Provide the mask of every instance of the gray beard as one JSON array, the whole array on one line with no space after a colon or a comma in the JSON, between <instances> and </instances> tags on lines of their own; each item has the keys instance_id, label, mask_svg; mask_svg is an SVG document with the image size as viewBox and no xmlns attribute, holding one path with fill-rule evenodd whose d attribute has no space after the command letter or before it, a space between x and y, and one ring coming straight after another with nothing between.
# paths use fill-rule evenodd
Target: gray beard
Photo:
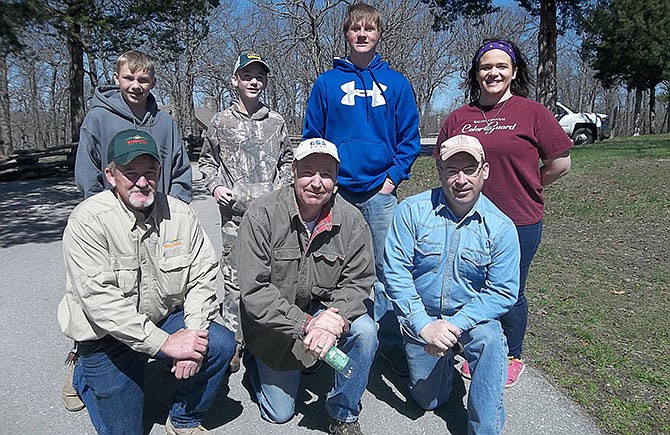
<instances>
[{"instance_id":1,"label":"gray beard","mask_svg":"<svg viewBox=\"0 0 670 435\"><path fill-rule=\"evenodd\" d=\"M151 193L150 197L142 200L138 200L133 197L132 194L129 197L129 201L132 207L140 211L146 210L152 206L155 200L155 194Z\"/></svg>"}]
</instances>

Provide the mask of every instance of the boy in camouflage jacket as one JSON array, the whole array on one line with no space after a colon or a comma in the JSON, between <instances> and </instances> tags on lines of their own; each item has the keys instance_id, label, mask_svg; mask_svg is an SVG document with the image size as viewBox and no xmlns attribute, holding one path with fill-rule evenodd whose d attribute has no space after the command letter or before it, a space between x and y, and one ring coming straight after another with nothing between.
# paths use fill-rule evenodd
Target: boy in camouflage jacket
<instances>
[{"instance_id":1,"label":"boy in camouflage jacket","mask_svg":"<svg viewBox=\"0 0 670 435\"><path fill-rule=\"evenodd\" d=\"M251 201L266 193L291 183L291 166L293 154L285 122L281 115L269 108L259 100L267 84L267 76L270 70L268 65L259 54L244 52L238 57L231 80L238 93L238 98L231 103L230 107L214 116L206 133L202 150L198 163L206 188L218 203L221 219L222 255L220 263L224 289L222 313L225 326L236 332L238 350L230 366L231 373L239 369L239 358L243 344L238 318L239 306L239 289L237 281L236 256L234 249L240 222Z\"/></svg>"}]
</instances>

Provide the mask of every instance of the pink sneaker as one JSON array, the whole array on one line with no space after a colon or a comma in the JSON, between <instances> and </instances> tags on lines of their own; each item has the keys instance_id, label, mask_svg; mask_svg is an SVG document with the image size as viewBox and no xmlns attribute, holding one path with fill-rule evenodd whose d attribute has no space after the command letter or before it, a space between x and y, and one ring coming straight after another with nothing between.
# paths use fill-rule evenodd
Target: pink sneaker
<instances>
[{"instance_id":1,"label":"pink sneaker","mask_svg":"<svg viewBox=\"0 0 670 435\"><path fill-rule=\"evenodd\" d=\"M506 383L505 388L513 386L518 382L521 375L525 369L525 364L521 359L513 357L508 357L508 374Z\"/></svg>"},{"instance_id":2,"label":"pink sneaker","mask_svg":"<svg viewBox=\"0 0 670 435\"><path fill-rule=\"evenodd\" d=\"M471 375L469 367L468 360L464 361L460 368L460 372L462 377L466 379L471 379Z\"/></svg>"}]
</instances>

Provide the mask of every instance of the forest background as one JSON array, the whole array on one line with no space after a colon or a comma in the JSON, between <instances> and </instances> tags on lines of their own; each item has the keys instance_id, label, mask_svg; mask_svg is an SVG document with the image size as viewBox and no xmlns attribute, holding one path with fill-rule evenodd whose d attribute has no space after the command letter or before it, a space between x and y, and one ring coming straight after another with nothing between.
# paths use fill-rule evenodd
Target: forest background
<instances>
[{"instance_id":1,"label":"forest background","mask_svg":"<svg viewBox=\"0 0 670 435\"><path fill-rule=\"evenodd\" d=\"M285 117L291 134L301 134L306 99L317 76L332 67L332 58L348 54L341 27L348 0L108 0L4 0L0 1L0 154L8 155L17 150L52 147L78 141L78 130L96 85L111 83L115 58L126 49L139 48L151 54L157 62L158 85L154 92L160 104L169 106L184 138L199 136L202 128L195 115L198 106L221 111L234 96L230 81L232 66L241 50L261 52L273 67L264 101ZM539 84L533 97L550 107L557 99L575 110L609 114L615 136L669 131L670 59L664 45L670 38L670 2L659 0L613 0L609 1L547 0L492 1L488 0L382 0L369 2L381 9L384 19L383 37L378 50L391 66L406 75L412 83L420 113L422 136L435 135L447 112L467 102L462 82L476 47L487 37L496 36L516 41L528 58Z\"/></svg>"},{"instance_id":2,"label":"forest background","mask_svg":"<svg viewBox=\"0 0 670 435\"><path fill-rule=\"evenodd\" d=\"M666 0L527 0L495 2L484 0L383 0L371 2L382 11L386 22L379 53L412 82L420 112L422 137L434 135L448 112L466 102L463 76L481 39L495 35L516 41L528 57L539 83L532 96L549 107L557 99L576 110L609 114L616 138L573 150L572 174L547 189L546 231L529 279L531 317L526 358L582 405L607 434L670 433L669 330L667 326L669 283L670 192L667 187L670 135L646 134L669 132L670 57L667 48L670 37L670 2ZM300 135L306 100L317 74L331 68L333 57L347 55L341 25L348 0L0 0L0 155L26 149L55 147L74 143L95 85L111 83L113 62L125 50L137 47L150 53L157 61L158 85L154 92L161 104L169 105L185 138L198 135L196 109L207 104L214 110L225 108L233 97L230 79L235 58L241 50L257 50L268 59L273 69L264 101L284 115L292 134ZM400 198L436 185L433 159L421 156L412 169L412 179L400 186ZM6 199L7 207L18 210L12 198ZM21 217L33 233L37 227Z\"/></svg>"}]
</instances>

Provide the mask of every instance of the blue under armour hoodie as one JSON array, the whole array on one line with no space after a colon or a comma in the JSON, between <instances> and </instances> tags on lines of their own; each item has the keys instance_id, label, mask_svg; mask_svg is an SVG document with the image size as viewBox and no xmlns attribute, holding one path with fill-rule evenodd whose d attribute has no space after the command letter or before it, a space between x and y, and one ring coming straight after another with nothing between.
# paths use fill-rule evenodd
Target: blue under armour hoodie
<instances>
[{"instance_id":1,"label":"blue under armour hoodie","mask_svg":"<svg viewBox=\"0 0 670 435\"><path fill-rule=\"evenodd\" d=\"M397 186L410 176L410 169L420 151L419 118L413 92L409 81L401 74L393 69L377 54L366 69L359 69L348 59L334 58L334 68L318 77L308 99L303 139L319 137L329 140L337 146L340 159L338 182L341 187L353 192L370 192L382 184L387 177Z\"/></svg>"}]
</instances>

